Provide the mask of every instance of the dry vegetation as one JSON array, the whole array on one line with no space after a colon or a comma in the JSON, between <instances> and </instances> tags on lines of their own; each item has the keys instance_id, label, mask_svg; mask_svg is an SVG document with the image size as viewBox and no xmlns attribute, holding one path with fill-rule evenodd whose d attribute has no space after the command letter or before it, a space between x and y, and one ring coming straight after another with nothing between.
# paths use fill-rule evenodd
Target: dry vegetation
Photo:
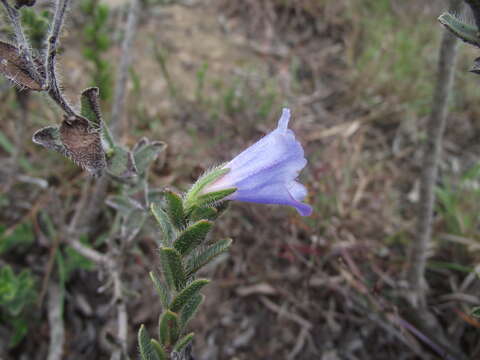
<instances>
[{"instance_id":1,"label":"dry vegetation","mask_svg":"<svg viewBox=\"0 0 480 360\"><path fill-rule=\"evenodd\" d=\"M273 127L283 105L291 107L294 117L291 125L304 145L309 164L302 177L309 189L309 202L314 205L314 214L305 220L286 208L237 204L218 222L217 234L234 238L233 251L208 271L214 280L207 290L202 314L190 325L197 334L194 347L197 359L439 359L415 331L415 315L406 303L404 277L409 242L413 239L420 164L420 145L425 138L424 126L430 107L441 27L435 21L444 8L441 2L370 0L360 1L338 0L208 0L188 5L148 5L137 37L128 104L129 131L125 142L132 144L143 135L169 143L164 166L158 163L152 174L154 184L183 190L205 169L226 160ZM45 283L59 276L53 265L58 242L44 235L50 221L60 230L70 216L88 176L56 154L40 149L30 142L32 131L59 120L59 111L43 97L31 96L26 115L14 90L2 86L0 124L0 222L4 237L27 223L34 241L1 254L0 266L9 263L17 269L28 268L35 274L39 297L31 313L30 336L8 352L2 334L8 334L7 328L0 324L0 359L44 359L47 352L49 332L45 310ZM471 308L480 304L476 267L479 262L480 236L480 204L478 160L480 132L478 78L466 71L477 52L461 44L438 188L439 200L435 219L434 242L426 273L429 286L428 304L449 338L471 359L480 358L479 321L470 315ZM107 294L97 292L104 279L101 273L81 265L75 267L65 283L66 359L107 359L110 332L115 325ZM144 231L128 264L130 330L133 335L141 322L155 327L160 306L147 277L148 269L159 266L152 232ZM73 9L63 43L65 51L60 59L66 95L75 94L89 85L89 66L81 59L81 20ZM85 239L101 249L110 214L107 209ZM113 40L119 41L123 6L112 2ZM118 43L107 54L115 66L119 48ZM436 333L422 335L436 342ZM137 348L132 335L132 357Z\"/></svg>"}]
</instances>

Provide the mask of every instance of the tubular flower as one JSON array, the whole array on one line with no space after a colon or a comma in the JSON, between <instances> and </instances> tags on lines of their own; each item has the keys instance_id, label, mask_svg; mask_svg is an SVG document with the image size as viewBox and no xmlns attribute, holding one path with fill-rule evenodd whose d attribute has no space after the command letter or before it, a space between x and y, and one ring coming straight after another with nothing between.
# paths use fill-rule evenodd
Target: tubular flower
<instances>
[{"instance_id":1,"label":"tubular flower","mask_svg":"<svg viewBox=\"0 0 480 360\"><path fill-rule=\"evenodd\" d=\"M230 171L205 187L202 192L207 193L232 188L236 188L235 192L228 196L226 200L233 200L258 203L288 205L296 208L302 216L309 216L312 212L312 208L301 201L307 196L307 189L295 179L307 163L302 146L295 138L294 132L287 127L290 117L290 110L285 108L278 122L277 128L246 149L222 167Z\"/></svg>"}]
</instances>

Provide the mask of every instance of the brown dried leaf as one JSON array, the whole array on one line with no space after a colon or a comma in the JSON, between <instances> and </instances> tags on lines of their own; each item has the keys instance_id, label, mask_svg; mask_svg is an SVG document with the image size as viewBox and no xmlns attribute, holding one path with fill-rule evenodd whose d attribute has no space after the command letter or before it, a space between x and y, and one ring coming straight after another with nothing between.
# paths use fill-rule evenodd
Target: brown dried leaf
<instances>
[{"instance_id":1,"label":"brown dried leaf","mask_svg":"<svg viewBox=\"0 0 480 360\"><path fill-rule=\"evenodd\" d=\"M41 91L43 90L40 84L33 79L28 73L25 62L21 57L17 48L10 44L0 41L0 74L4 75L9 80L22 87L37 91Z\"/></svg>"},{"instance_id":2,"label":"brown dried leaf","mask_svg":"<svg viewBox=\"0 0 480 360\"><path fill-rule=\"evenodd\" d=\"M60 128L60 138L66 150L66 155L78 165L93 174L99 174L105 168L106 164L105 154L103 148L101 140L101 131L90 124L88 120L79 116L65 116Z\"/></svg>"}]
</instances>

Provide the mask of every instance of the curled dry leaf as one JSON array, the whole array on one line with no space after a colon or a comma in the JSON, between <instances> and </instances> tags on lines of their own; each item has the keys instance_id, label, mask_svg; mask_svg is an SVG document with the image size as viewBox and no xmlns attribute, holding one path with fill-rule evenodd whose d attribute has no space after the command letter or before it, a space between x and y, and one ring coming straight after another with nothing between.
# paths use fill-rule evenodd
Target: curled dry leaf
<instances>
[{"instance_id":1,"label":"curled dry leaf","mask_svg":"<svg viewBox=\"0 0 480 360\"><path fill-rule=\"evenodd\" d=\"M91 125L89 121L84 118L77 116L68 117L66 115L60 127L56 127L52 126L43 128L34 133L32 140L36 143L43 146L48 149L56 151L69 158L77 164L89 172L94 175L99 175L106 166L105 154L102 146L101 137L101 131L97 128Z\"/></svg>"},{"instance_id":2,"label":"curled dry leaf","mask_svg":"<svg viewBox=\"0 0 480 360\"><path fill-rule=\"evenodd\" d=\"M79 116L64 116L60 129L60 139L66 150L66 155L78 165L93 174L99 174L106 166L105 154L103 148L101 138L101 130L92 126L88 120Z\"/></svg>"},{"instance_id":3,"label":"curled dry leaf","mask_svg":"<svg viewBox=\"0 0 480 360\"><path fill-rule=\"evenodd\" d=\"M18 49L13 45L0 41L0 74L4 75L6 78L22 88L27 88L31 90L39 91L43 91L41 84L40 84L32 78L27 69L25 62L20 55Z\"/></svg>"}]
</instances>

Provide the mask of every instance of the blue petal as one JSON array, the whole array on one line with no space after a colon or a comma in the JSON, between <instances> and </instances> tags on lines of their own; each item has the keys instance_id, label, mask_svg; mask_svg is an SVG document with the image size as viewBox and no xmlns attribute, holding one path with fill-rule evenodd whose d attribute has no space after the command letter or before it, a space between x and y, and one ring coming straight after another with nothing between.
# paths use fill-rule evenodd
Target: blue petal
<instances>
[{"instance_id":1,"label":"blue petal","mask_svg":"<svg viewBox=\"0 0 480 360\"><path fill-rule=\"evenodd\" d=\"M207 187L206 191L215 191L227 188L237 187L237 191L228 198L232 200L271 204L281 204L293 206L303 215L309 215L312 211L311 207L300 202L306 197L307 192L304 186L295 181L299 173L305 166L307 162L304 156L304 151L301 145L295 138L294 132L287 128L291 112L287 109L283 109L282 115L275 130L270 133L242 152L226 165L230 170L226 175Z\"/></svg>"}]
</instances>

